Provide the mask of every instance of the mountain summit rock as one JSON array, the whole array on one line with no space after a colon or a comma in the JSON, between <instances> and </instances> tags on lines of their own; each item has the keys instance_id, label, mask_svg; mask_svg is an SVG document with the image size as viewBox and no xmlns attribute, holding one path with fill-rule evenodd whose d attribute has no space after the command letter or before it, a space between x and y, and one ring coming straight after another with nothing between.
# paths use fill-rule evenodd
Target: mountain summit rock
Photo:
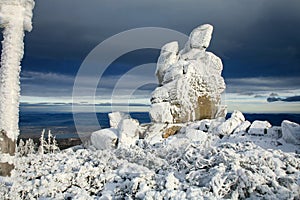
<instances>
[{"instance_id":1,"label":"mountain summit rock","mask_svg":"<svg viewBox=\"0 0 300 200\"><path fill-rule=\"evenodd\" d=\"M205 119L211 119L219 117L225 117L227 111L225 106L221 105L221 95L226 86L223 78L221 75L223 67L221 59L214 54L206 51L209 46L213 30L213 25L205 24L194 29L191 33L183 49L179 51L179 46L177 41L168 43L162 47L160 55L158 59L156 73L159 85L152 93L150 115L152 121L159 123L181 123Z\"/></svg>"}]
</instances>

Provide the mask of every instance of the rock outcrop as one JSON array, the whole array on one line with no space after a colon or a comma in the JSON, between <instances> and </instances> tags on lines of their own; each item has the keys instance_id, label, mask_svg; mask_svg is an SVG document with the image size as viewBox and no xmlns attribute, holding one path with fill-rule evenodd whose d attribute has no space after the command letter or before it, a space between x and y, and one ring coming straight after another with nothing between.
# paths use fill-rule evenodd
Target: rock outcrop
<instances>
[{"instance_id":1,"label":"rock outcrop","mask_svg":"<svg viewBox=\"0 0 300 200\"><path fill-rule=\"evenodd\" d=\"M167 44L162 47L160 56L158 60L156 74L159 85L152 94L151 103L150 116L153 122L162 123L181 123L204 119L210 119L218 117L225 117L226 113L226 108L221 105L221 94L225 88L225 84L221 74L223 66L220 58L210 52L206 52L206 48L209 46L213 29L211 25L205 24L193 30L184 48L180 52L178 42L172 42Z\"/></svg>"},{"instance_id":2,"label":"rock outcrop","mask_svg":"<svg viewBox=\"0 0 300 200\"><path fill-rule=\"evenodd\" d=\"M289 120L284 120L281 125L282 129L282 136L284 140L288 143L297 144L295 145L300 145L300 125L294 122L288 121Z\"/></svg>"}]
</instances>

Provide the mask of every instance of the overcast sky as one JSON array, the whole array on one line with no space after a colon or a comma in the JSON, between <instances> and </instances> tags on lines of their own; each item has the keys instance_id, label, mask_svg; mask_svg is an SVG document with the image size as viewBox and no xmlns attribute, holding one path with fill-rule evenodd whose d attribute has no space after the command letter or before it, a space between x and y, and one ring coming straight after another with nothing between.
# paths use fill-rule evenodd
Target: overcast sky
<instances>
[{"instance_id":1,"label":"overcast sky","mask_svg":"<svg viewBox=\"0 0 300 200\"><path fill-rule=\"evenodd\" d=\"M299 95L300 83L300 0L205 0L192 0L180 1L170 0L158 1L124 0L120 1L110 0L37 0L34 11L33 26L33 31L26 34L25 43L25 55L22 66L22 95L28 100L34 97L47 97L46 100L58 96L65 98L71 97L74 79L80 66L90 51L107 38L126 30L143 27L162 27L188 34L196 27L205 23L211 23L214 27L213 39L208 50L214 53L222 59L224 66L223 75L227 84L227 96L244 93L252 96L274 92L288 96L294 96ZM107 91L112 88L122 74L138 65L156 62L160 51L156 49L145 49L126 54L115 61L109 68L104 77L107 82L100 90ZM132 81L139 79L153 79L153 74L135 73ZM154 87L144 87L145 91L149 91ZM114 52L113 48L107 50Z\"/></svg>"}]
</instances>

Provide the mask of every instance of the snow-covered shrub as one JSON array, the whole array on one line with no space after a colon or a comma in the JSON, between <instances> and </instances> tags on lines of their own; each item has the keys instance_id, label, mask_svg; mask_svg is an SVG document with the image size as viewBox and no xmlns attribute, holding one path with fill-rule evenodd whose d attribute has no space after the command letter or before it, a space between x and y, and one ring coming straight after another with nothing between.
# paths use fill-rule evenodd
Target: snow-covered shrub
<instances>
[{"instance_id":1,"label":"snow-covered shrub","mask_svg":"<svg viewBox=\"0 0 300 200\"><path fill-rule=\"evenodd\" d=\"M40 141L40 145L38 149L39 154L52 153L58 152L59 150L59 146L58 148L57 142L55 138L56 137L52 135L50 129L48 132L48 136L46 140L45 137L45 130L44 128L41 134Z\"/></svg>"},{"instance_id":2,"label":"snow-covered shrub","mask_svg":"<svg viewBox=\"0 0 300 200\"><path fill-rule=\"evenodd\" d=\"M36 145L35 145L33 140L29 138L29 139L26 140L24 144L24 142L21 138L17 147L17 155L20 156L27 156L29 154L35 154L36 152Z\"/></svg>"}]
</instances>

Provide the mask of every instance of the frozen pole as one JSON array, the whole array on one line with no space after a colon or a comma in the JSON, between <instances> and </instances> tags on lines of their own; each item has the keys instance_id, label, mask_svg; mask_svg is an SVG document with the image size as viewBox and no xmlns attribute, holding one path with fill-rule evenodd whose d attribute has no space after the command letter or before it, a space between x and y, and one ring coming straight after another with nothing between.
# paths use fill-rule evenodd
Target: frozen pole
<instances>
[{"instance_id":1,"label":"frozen pole","mask_svg":"<svg viewBox=\"0 0 300 200\"><path fill-rule=\"evenodd\" d=\"M1 56L0 81L0 176L10 176L10 172L15 167L13 162L15 153L17 138L19 134L19 129L18 125L19 119L19 109L20 87L20 78L21 62L24 52L24 31L32 31L32 11L34 7L34 0L0 0L0 25L3 30L2 53Z\"/></svg>"}]
</instances>

